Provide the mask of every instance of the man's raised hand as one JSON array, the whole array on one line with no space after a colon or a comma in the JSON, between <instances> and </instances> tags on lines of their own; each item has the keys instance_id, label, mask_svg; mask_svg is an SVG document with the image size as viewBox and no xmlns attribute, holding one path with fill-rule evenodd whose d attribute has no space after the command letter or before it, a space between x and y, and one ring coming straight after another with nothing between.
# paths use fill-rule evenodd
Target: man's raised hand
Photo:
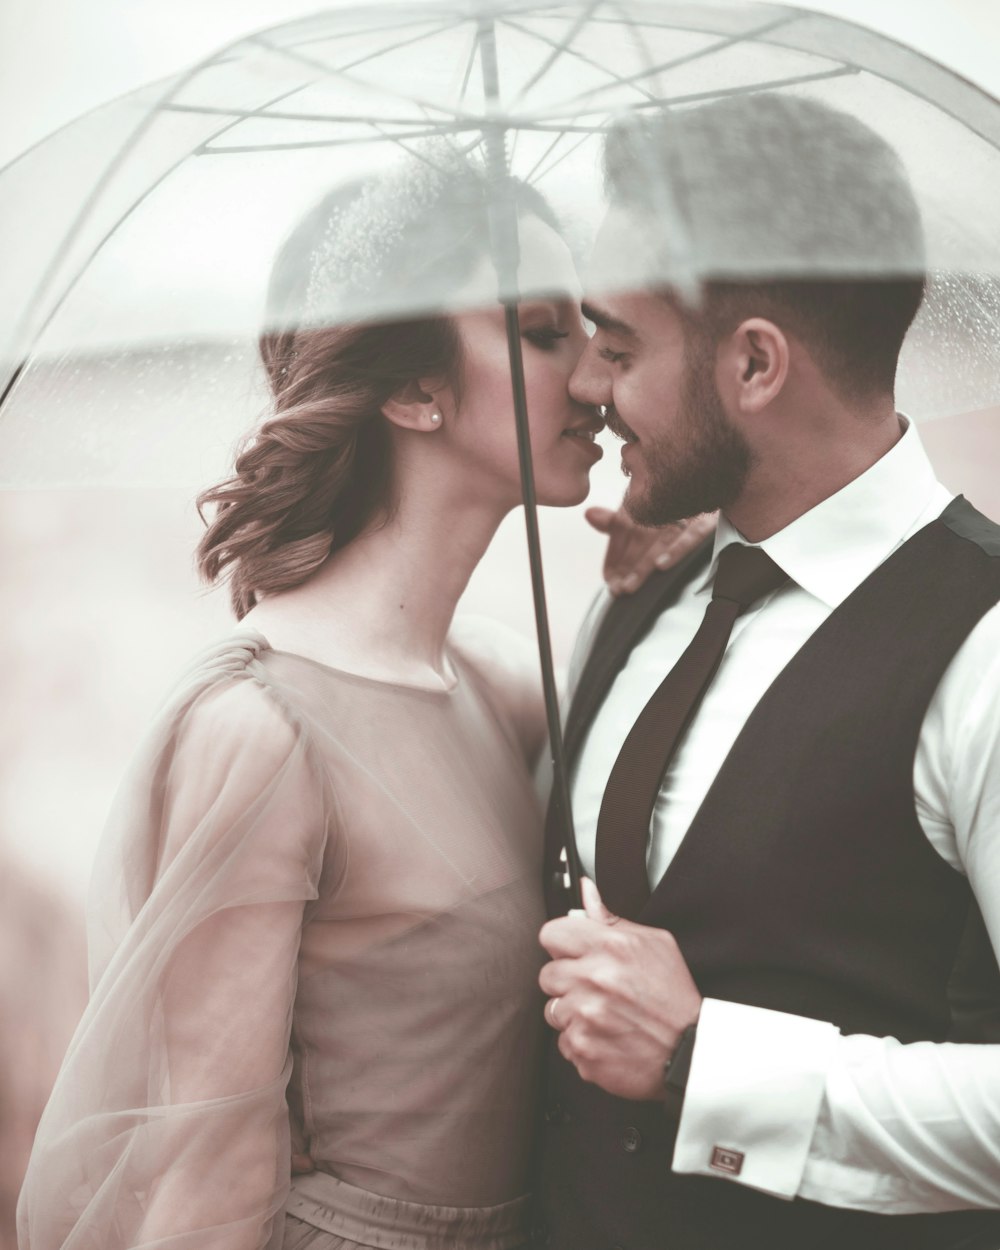
<instances>
[{"instance_id":1,"label":"man's raised hand","mask_svg":"<svg viewBox=\"0 0 1000 1250\"><path fill-rule=\"evenodd\" d=\"M632 593L645 583L652 572L672 567L713 532L716 524L716 514L707 514L657 528L647 528L634 523L622 507L617 510L600 507L587 508L585 516L592 527L609 538L604 561L604 577L612 594L619 595Z\"/></svg>"}]
</instances>

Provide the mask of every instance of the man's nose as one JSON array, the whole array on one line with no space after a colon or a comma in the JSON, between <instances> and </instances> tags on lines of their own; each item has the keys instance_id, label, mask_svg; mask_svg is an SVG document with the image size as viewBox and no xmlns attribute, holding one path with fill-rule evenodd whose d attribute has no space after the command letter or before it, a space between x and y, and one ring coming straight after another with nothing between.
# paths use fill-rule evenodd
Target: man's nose
<instances>
[{"instance_id":1,"label":"man's nose","mask_svg":"<svg viewBox=\"0 0 1000 1250\"><path fill-rule=\"evenodd\" d=\"M605 370L601 369L600 362L590 345L583 352L568 382L569 394L578 403L593 407L611 403L611 393L610 380Z\"/></svg>"}]
</instances>

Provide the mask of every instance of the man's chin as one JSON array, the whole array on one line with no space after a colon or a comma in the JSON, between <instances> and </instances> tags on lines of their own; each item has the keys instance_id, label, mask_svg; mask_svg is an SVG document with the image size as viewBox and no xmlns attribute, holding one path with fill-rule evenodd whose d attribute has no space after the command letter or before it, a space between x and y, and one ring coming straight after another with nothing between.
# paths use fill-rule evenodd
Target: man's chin
<instances>
[{"instance_id":1,"label":"man's chin","mask_svg":"<svg viewBox=\"0 0 1000 1250\"><path fill-rule=\"evenodd\" d=\"M671 523L685 519L686 514L676 514L666 505L666 501L650 496L648 492L643 491L633 476L623 500L623 506L630 519L637 525L650 528L658 528Z\"/></svg>"},{"instance_id":2,"label":"man's chin","mask_svg":"<svg viewBox=\"0 0 1000 1250\"><path fill-rule=\"evenodd\" d=\"M709 492L667 490L662 483L646 485L641 471L630 478L629 485L623 500L623 506L630 519L637 525L649 528L657 528L683 521L695 516L714 511L722 505L713 501Z\"/></svg>"}]
</instances>

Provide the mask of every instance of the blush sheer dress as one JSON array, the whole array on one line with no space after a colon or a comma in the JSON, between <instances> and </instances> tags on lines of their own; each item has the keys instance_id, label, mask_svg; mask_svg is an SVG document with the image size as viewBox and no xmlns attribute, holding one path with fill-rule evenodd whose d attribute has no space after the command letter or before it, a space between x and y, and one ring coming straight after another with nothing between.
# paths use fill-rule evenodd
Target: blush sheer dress
<instances>
[{"instance_id":1,"label":"blush sheer dress","mask_svg":"<svg viewBox=\"0 0 1000 1250\"><path fill-rule=\"evenodd\" d=\"M18 1215L21 1249L328 1250L365 1246L418 1250L513 1250L527 1242L525 1201L540 1045L540 810L518 742L474 665L452 648L455 687L436 691L366 679L273 648L247 629L204 654L173 695L142 744L114 807L94 877L89 933L92 995L39 1129ZM291 1150L310 1152L317 1171L291 1179Z\"/></svg>"}]
</instances>

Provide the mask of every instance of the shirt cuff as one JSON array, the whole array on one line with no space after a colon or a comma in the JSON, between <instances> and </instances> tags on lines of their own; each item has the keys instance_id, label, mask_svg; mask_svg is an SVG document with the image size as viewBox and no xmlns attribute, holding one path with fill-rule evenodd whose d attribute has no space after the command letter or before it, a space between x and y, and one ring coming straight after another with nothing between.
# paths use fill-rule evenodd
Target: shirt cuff
<instances>
[{"instance_id":1,"label":"shirt cuff","mask_svg":"<svg viewBox=\"0 0 1000 1250\"><path fill-rule=\"evenodd\" d=\"M673 1171L732 1180L782 1198L793 1199L800 1186L825 1087L827 1069L833 1059L840 1034L835 1025L796 1015L707 998L702 1005L673 1160Z\"/></svg>"}]
</instances>

